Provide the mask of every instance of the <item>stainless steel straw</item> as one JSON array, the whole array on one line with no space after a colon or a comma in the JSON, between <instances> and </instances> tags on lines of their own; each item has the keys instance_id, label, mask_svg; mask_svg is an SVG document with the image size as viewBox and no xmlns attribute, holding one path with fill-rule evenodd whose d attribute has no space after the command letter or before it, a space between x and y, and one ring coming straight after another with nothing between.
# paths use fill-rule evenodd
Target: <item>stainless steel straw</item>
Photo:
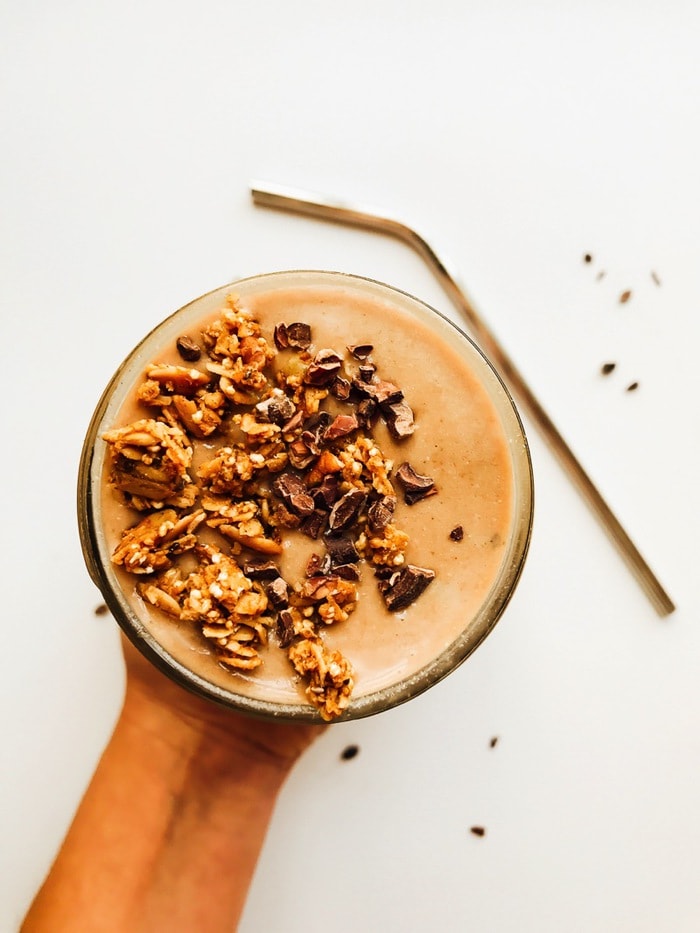
<instances>
[{"instance_id":1,"label":"stainless steel straw","mask_svg":"<svg viewBox=\"0 0 700 933\"><path fill-rule=\"evenodd\" d=\"M673 602L529 387L512 360L431 246L415 230L398 220L378 215L371 211L299 190L273 185L252 184L251 191L254 204L294 212L329 221L356 226L396 237L411 246L430 266L447 294L464 317L473 336L484 352L497 367L512 393L534 421L562 466L610 536L660 615L671 614L675 607Z\"/></svg>"}]
</instances>

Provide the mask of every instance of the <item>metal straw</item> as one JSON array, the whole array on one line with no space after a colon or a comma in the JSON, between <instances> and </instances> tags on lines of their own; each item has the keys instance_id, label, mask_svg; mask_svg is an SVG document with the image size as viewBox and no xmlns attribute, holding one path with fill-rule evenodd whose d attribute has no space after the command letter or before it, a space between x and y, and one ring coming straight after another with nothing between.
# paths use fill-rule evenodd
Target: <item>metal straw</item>
<instances>
[{"instance_id":1,"label":"metal straw","mask_svg":"<svg viewBox=\"0 0 700 933\"><path fill-rule=\"evenodd\" d=\"M251 189L254 204L294 212L329 221L357 226L396 237L411 246L430 266L447 294L464 317L474 338L499 370L510 390L533 420L563 467L616 545L643 589L661 616L669 614L676 608L669 596L527 384L512 360L436 253L423 237L403 222L382 216L363 208L329 200L315 194L280 186L254 184Z\"/></svg>"}]
</instances>

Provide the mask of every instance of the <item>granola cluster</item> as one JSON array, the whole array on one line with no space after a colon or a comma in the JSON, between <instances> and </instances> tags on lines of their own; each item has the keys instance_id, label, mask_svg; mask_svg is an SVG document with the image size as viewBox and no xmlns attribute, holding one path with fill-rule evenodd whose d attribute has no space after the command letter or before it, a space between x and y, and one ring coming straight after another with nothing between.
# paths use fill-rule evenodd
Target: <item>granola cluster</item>
<instances>
[{"instance_id":1,"label":"granola cluster","mask_svg":"<svg viewBox=\"0 0 700 933\"><path fill-rule=\"evenodd\" d=\"M347 708L355 681L351 662L323 642L325 627L347 623L357 604L361 565L372 569L388 609L399 612L416 599L434 577L434 572L406 563L408 537L393 521L398 501L395 478L409 505L435 492L433 481L404 464L396 472L371 435L376 420L381 417L397 440L411 435L414 416L399 387L378 377L369 345L348 346L346 355L313 346L310 326L299 322L276 325L273 344L262 335L259 323L230 296L224 310L194 338L185 334L176 341L183 365L152 363L135 393L147 416L103 434L110 449L110 481L119 496L144 517L125 530L112 556L113 563L138 576L142 598L164 613L196 627L221 663L233 671L254 671L264 663L265 649L285 650L293 671L306 683L306 696L325 720L336 719ZM279 566L285 536L293 529L324 546L311 557L302 580L286 580Z\"/></svg>"}]
</instances>

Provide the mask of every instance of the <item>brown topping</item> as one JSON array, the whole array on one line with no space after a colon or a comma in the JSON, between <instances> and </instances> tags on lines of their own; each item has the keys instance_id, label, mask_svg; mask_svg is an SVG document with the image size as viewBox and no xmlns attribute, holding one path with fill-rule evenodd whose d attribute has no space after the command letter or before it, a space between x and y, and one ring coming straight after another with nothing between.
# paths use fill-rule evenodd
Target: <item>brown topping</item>
<instances>
[{"instance_id":1,"label":"brown topping","mask_svg":"<svg viewBox=\"0 0 700 933\"><path fill-rule=\"evenodd\" d=\"M343 565L356 563L360 560L360 556L352 539L345 535L334 537L327 537L326 542L327 550L333 567Z\"/></svg>"},{"instance_id":2,"label":"brown topping","mask_svg":"<svg viewBox=\"0 0 700 933\"><path fill-rule=\"evenodd\" d=\"M361 490L352 490L340 498L334 505L328 518L329 529L333 532L341 531L348 528L354 523L358 516L366 501L366 496Z\"/></svg>"},{"instance_id":3,"label":"brown topping","mask_svg":"<svg viewBox=\"0 0 700 933\"><path fill-rule=\"evenodd\" d=\"M415 429L414 418L413 412L409 405L404 401L400 401L392 404L387 407L384 412L386 423L390 432L395 439L400 440L412 435Z\"/></svg>"},{"instance_id":4,"label":"brown topping","mask_svg":"<svg viewBox=\"0 0 700 933\"><path fill-rule=\"evenodd\" d=\"M284 473L275 479L273 486L275 492L292 512L300 516L306 516L314 513L314 502L302 480L293 473Z\"/></svg>"},{"instance_id":5,"label":"brown topping","mask_svg":"<svg viewBox=\"0 0 700 933\"><path fill-rule=\"evenodd\" d=\"M274 561L270 560L266 561L255 560L243 563L243 570L246 576L252 579L259 580L273 580L279 576L279 569Z\"/></svg>"},{"instance_id":6,"label":"brown topping","mask_svg":"<svg viewBox=\"0 0 700 933\"><path fill-rule=\"evenodd\" d=\"M304 350L309 348L311 344L311 328L307 323L295 322L287 325L286 334L289 347Z\"/></svg>"},{"instance_id":7,"label":"brown topping","mask_svg":"<svg viewBox=\"0 0 700 933\"><path fill-rule=\"evenodd\" d=\"M176 347L181 357L186 361L191 362L195 362L199 360L202 352L200 347L193 339L186 335L178 337L176 343Z\"/></svg>"},{"instance_id":8,"label":"brown topping","mask_svg":"<svg viewBox=\"0 0 700 933\"><path fill-rule=\"evenodd\" d=\"M456 542L461 542L464 537L464 530L462 525L456 525L452 530L449 535L450 539Z\"/></svg>"},{"instance_id":9,"label":"brown topping","mask_svg":"<svg viewBox=\"0 0 700 933\"><path fill-rule=\"evenodd\" d=\"M347 347L352 356L359 360L366 360L374 349L372 344L358 344L356 345L351 345Z\"/></svg>"},{"instance_id":10,"label":"brown topping","mask_svg":"<svg viewBox=\"0 0 700 933\"><path fill-rule=\"evenodd\" d=\"M340 400L345 400L349 399L351 392L351 383L342 377L336 376L330 387L330 393Z\"/></svg>"},{"instance_id":11,"label":"brown topping","mask_svg":"<svg viewBox=\"0 0 700 933\"><path fill-rule=\"evenodd\" d=\"M327 349L323 349L318 352L306 371L303 378L305 383L309 385L319 387L328 386L333 383L341 368L342 360L333 350Z\"/></svg>"},{"instance_id":12,"label":"brown topping","mask_svg":"<svg viewBox=\"0 0 700 933\"><path fill-rule=\"evenodd\" d=\"M296 671L306 677L309 683L306 692L308 700L318 708L323 719L329 721L340 716L347 707L354 682L354 672L349 662L337 651L327 651L321 642L305 639L289 647L289 657Z\"/></svg>"},{"instance_id":13,"label":"brown topping","mask_svg":"<svg viewBox=\"0 0 700 933\"><path fill-rule=\"evenodd\" d=\"M265 586L265 591L268 598L273 607L278 610L287 608L289 604L289 595L288 586L284 579L279 576Z\"/></svg>"},{"instance_id":14,"label":"brown topping","mask_svg":"<svg viewBox=\"0 0 700 933\"><path fill-rule=\"evenodd\" d=\"M393 517L397 502L396 497L392 496L383 496L371 504L367 512L368 526L372 532L381 532L391 521Z\"/></svg>"},{"instance_id":15,"label":"brown topping","mask_svg":"<svg viewBox=\"0 0 700 933\"><path fill-rule=\"evenodd\" d=\"M281 393L272 395L255 406L260 417L277 425L286 426L289 421L295 413L295 407L292 401L285 394Z\"/></svg>"},{"instance_id":16,"label":"brown topping","mask_svg":"<svg viewBox=\"0 0 700 933\"><path fill-rule=\"evenodd\" d=\"M384 380L376 379L372 382L367 383L361 379L355 379L352 386L362 394L370 398L383 408L387 407L403 399L403 393L399 387L390 382Z\"/></svg>"},{"instance_id":17,"label":"brown topping","mask_svg":"<svg viewBox=\"0 0 700 933\"><path fill-rule=\"evenodd\" d=\"M358 369L359 376L362 381L369 384L372 380L376 371L376 366L371 363L366 363L359 366Z\"/></svg>"},{"instance_id":18,"label":"brown topping","mask_svg":"<svg viewBox=\"0 0 700 933\"><path fill-rule=\"evenodd\" d=\"M435 573L431 570L408 565L388 578L379 580L379 587L388 609L395 612L404 610L420 596L435 577Z\"/></svg>"},{"instance_id":19,"label":"brown topping","mask_svg":"<svg viewBox=\"0 0 700 933\"><path fill-rule=\"evenodd\" d=\"M404 462L396 472L396 477L404 491L404 497L407 504L412 505L422 499L435 494L437 491L435 487L434 480L430 476L418 474L408 462Z\"/></svg>"},{"instance_id":20,"label":"brown topping","mask_svg":"<svg viewBox=\"0 0 700 933\"><path fill-rule=\"evenodd\" d=\"M276 630L278 639L282 648L288 648L292 643L296 633L295 631L294 618L292 611L288 609L284 609L278 613Z\"/></svg>"},{"instance_id":21,"label":"brown topping","mask_svg":"<svg viewBox=\"0 0 700 933\"><path fill-rule=\"evenodd\" d=\"M325 441L333 441L346 436L359 428L359 423L355 414L339 414L328 427L325 431L323 437Z\"/></svg>"}]
</instances>

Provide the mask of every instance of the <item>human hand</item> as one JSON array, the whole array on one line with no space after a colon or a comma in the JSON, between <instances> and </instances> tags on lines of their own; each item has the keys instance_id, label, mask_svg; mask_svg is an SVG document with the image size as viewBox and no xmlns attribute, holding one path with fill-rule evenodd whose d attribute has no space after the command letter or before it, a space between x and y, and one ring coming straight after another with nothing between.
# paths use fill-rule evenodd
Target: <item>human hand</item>
<instances>
[{"instance_id":1,"label":"human hand","mask_svg":"<svg viewBox=\"0 0 700 933\"><path fill-rule=\"evenodd\" d=\"M287 771L311 743L327 726L318 724L268 720L243 714L226 708L192 693L170 679L152 664L122 634L122 646L126 667L126 693L123 715L132 720L137 720L151 731L157 730L159 738L169 742L195 739L199 743L214 744L220 749L229 749L232 758L243 755L250 760Z\"/></svg>"}]
</instances>

